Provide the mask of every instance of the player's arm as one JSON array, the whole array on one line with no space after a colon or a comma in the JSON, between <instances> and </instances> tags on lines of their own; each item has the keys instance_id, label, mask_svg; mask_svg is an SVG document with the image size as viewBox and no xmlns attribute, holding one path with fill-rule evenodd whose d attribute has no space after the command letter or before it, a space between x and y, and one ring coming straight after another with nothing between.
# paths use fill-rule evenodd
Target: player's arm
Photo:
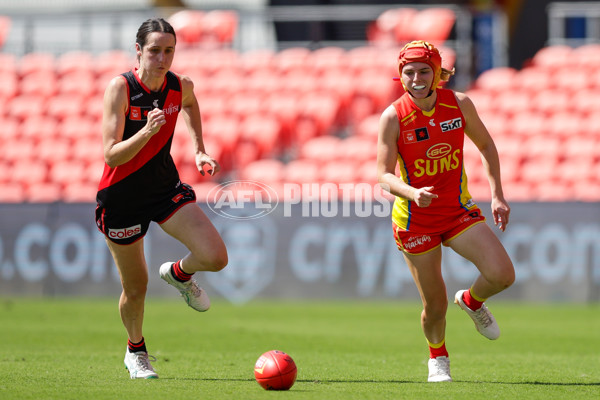
<instances>
[{"instance_id":1,"label":"player's arm","mask_svg":"<svg viewBox=\"0 0 600 400\"><path fill-rule=\"evenodd\" d=\"M495 224L503 231L504 231L508 222L510 212L510 208L504 197L501 180L500 164L498 152L494 142L486 127L481 120L472 101L466 94L457 92L456 95L460 107L465 119L465 133L473 142L481 153L481 157L491 189L492 199L492 210Z\"/></svg>"},{"instance_id":2,"label":"player's arm","mask_svg":"<svg viewBox=\"0 0 600 400\"><path fill-rule=\"evenodd\" d=\"M415 202L420 207L425 207L429 206L433 198L439 197L432 193L433 187L415 188L409 185L396 175L395 171L398 155L398 149L397 145L400 129L397 115L394 106L389 106L382 114L380 118L379 125L377 151L377 174L379 183L384 190L388 191L392 194Z\"/></svg>"},{"instance_id":3,"label":"player's arm","mask_svg":"<svg viewBox=\"0 0 600 400\"><path fill-rule=\"evenodd\" d=\"M148 115L147 125L127 140L123 140L126 114L128 106L127 92L127 85L125 79L120 76L112 79L105 91L103 103L103 111L102 132L104 155L106 163L111 167L115 167L123 164L129 161L139 152L155 133L159 131L161 126L165 123L164 115L162 111L157 109L151 111Z\"/></svg>"},{"instance_id":4,"label":"player's arm","mask_svg":"<svg viewBox=\"0 0 600 400\"><path fill-rule=\"evenodd\" d=\"M206 153L202 133L202 128L201 115L198 101L194 93L194 85L191 79L185 75L180 75L182 87L182 106L183 116L193 143L194 149L196 166L202 175L204 175L204 166L208 164L210 168L208 172L212 175L216 174L220 168L219 163Z\"/></svg>"}]
</instances>

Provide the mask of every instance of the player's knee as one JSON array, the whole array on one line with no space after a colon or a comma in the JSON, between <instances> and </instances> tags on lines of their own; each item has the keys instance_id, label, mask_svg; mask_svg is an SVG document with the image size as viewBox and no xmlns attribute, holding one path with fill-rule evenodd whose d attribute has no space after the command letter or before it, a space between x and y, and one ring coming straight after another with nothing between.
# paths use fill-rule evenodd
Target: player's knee
<instances>
[{"instance_id":1,"label":"player's knee","mask_svg":"<svg viewBox=\"0 0 600 400\"><path fill-rule=\"evenodd\" d=\"M511 263L509 263L498 270L498 271L495 277L494 282L499 288L505 289L509 287L514 283L515 279L515 273L514 268Z\"/></svg>"},{"instance_id":2,"label":"player's knee","mask_svg":"<svg viewBox=\"0 0 600 400\"><path fill-rule=\"evenodd\" d=\"M448 300L441 299L438 301L432 302L428 302L424 307L424 317L429 321L434 321L443 320L446 316L448 305Z\"/></svg>"},{"instance_id":3,"label":"player's knee","mask_svg":"<svg viewBox=\"0 0 600 400\"><path fill-rule=\"evenodd\" d=\"M228 255L226 250L222 250L215 253L207 263L210 271L215 272L221 271L228 263Z\"/></svg>"},{"instance_id":4,"label":"player's knee","mask_svg":"<svg viewBox=\"0 0 600 400\"><path fill-rule=\"evenodd\" d=\"M140 282L135 282L137 283L123 285L123 293L126 298L130 301L142 301L145 299L147 291L147 284L143 280Z\"/></svg>"}]
</instances>

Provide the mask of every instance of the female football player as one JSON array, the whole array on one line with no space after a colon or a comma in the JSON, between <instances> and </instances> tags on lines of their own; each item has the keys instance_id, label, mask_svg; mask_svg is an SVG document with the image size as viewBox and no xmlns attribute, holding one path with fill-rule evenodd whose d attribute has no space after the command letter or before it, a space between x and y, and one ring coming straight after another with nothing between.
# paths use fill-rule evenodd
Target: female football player
<instances>
[{"instance_id":1,"label":"female football player","mask_svg":"<svg viewBox=\"0 0 600 400\"><path fill-rule=\"evenodd\" d=\"M105 165L97 196L96 223L103 233L120 275L122 288L119 304L121 318L128 335L128 344L124 361L131 378L157 378L148 356L142 331L145 299L148 281L148 269L144 255L143 239L151 221L157 222L163 230L186 246L190 253L178 261L163 263L159 269L160 277L178 289L188 305L198 311L205 311L211 306L207 293L191 278L196 271L220 271L228 262L226 247L218 232L196 203L195 193L189 185L181 182L170 152L177 117L181 111L194 144L195 162L200 173L216 174L219 170L219 163L207 154L203 143L200 111L193 89L193 83L189 78L170 71L175 52L176 36L172 26L163 19L149 19L138 28L135 47L139 66L112 79L105 92L102 132Z\"/></svg>"},{"instance_id":2,"label":"female football player","mask_svg":"<svg viewBox=\"0 0 600 400\"><path fill-rule=\"evenodd\" d=\"M404 46L399 55L398 68L405 93L381 114L379 129L377 157L378 178L381 186L396 196L392 213L394 236L414 279L423 304L421 325L430 350L428 382L451 381L449 360L445 342L446 317L448 298L442 274L442 244L448 246L474 264L480 273L470 288L456 292L454 301L471 317L480 333L489 339L497 339L500 333L496 321L484 303L487 299L511 286L515 278L512 262L501 243L486 223L484 217L468 192L466 175L463 166L463 144L465 135L474 142L480 152L491 189L491 205L494 222L501 231L505 230L509 220L510 209L504 197L500 177L499 157L494 143L471 101L465 94L437 87L441 80L447 81L453 72L443 68L440 53L432 44L422 41L414 41ZM394 174L399 164L400 177Z\"/></svg>"}]
</instances>

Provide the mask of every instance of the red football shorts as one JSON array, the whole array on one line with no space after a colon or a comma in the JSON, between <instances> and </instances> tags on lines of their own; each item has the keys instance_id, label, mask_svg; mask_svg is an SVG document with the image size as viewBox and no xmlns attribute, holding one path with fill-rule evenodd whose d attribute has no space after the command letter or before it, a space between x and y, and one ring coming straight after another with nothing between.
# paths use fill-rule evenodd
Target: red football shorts
<instances>
[{"instance_id":1,"label":"red football shorts","mask_svg":"<svg viewBox=\"0 0 600 400\"><path fill-rule=\"evenodd\" d=\"M480 223L485 222L485 216L482 215L480 209L476 207L467 211L457 219L457 223L440 232L432 233L416 233L402 230L393 222L394 237L399 250L414 255L422 254L430 251L436 248L442 244L446 245L447 242L456 237L474 225Z\"/></svg>"}]
</instances>

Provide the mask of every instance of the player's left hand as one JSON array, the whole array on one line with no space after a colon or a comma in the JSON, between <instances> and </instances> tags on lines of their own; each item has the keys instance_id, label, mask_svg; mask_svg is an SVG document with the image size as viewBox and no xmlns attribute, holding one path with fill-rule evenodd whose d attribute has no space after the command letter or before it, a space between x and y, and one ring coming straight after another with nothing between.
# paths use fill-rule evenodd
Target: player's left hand
<instances>
[{"instance_id":1,"label":"player's left hand","mask_svg":"<svg viewBox=\"0 0 600 400\"><path fill-rule=\"evenodd\" d=\"M210 176L213 176L220 171L220 166L217 161L212 158L212 157L205 153L197 153L195 159L196 165L200 173L204 176L207 171ZM206 171L204 168L206 164L211 168Z\"/></svg>"},{"instance_id":2,"label":"player's left hand","mask_svg":"<svg viewBox=\"0 0 600 400\"><path fill-rule=\"evenodd\" d=\"M510 209L509 205L504 199L492 199L491 208L492 206L492 213L495 225L503 232L504 232L509 221Z\"/></svg>"}]
</instances>

